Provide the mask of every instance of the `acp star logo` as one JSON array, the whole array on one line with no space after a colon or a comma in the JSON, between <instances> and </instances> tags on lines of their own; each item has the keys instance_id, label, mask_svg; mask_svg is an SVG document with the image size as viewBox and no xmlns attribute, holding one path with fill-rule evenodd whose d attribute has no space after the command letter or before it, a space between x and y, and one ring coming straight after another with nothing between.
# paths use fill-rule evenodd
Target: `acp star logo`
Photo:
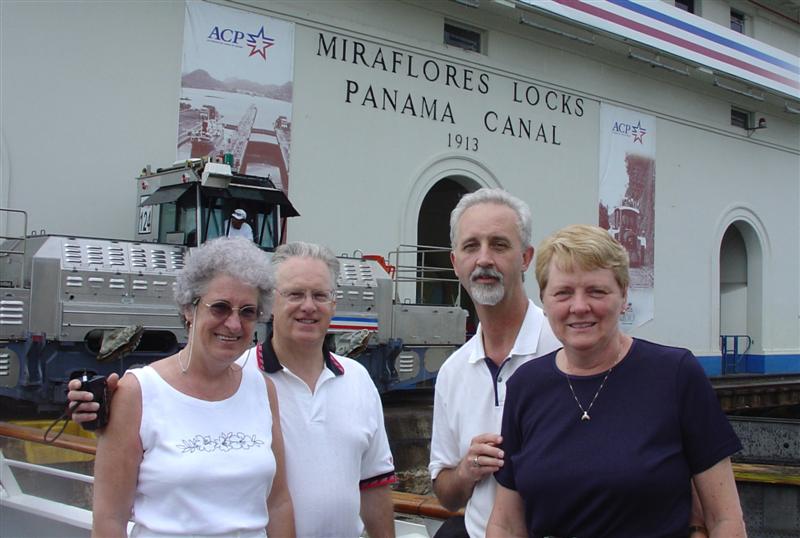
<instances>
[{"instance_id":1,"label":"acp star logo","mask_svg":"<svg viewBox=\"0 0 800 538\"><path fill-rule=\"evenodd\" d=\"M615 121L612 127L612 133L633 138L633 143L637 142L643 145L643 139L647 132L646 128L641 125L641 121L638 121L636 125Z\"/></svg>"},{"instance_id":2,"label":"acp star logo","mask_svg":"<svg viewBox=\"0 0 800 538\"><path fill-rule=\"evenodd\" d=\"M248 34L247 45L251 48L249 58L257 54L261 56L266 62L267 56L267 49L271 47L275 44L275 39L265 35L264 27L262 26L257 34Z\"/></svg>"},{"instance_id":3,"label":"acp star logo","mask_svg":"<svg viewBox=\"0 0 800 538\"><path fill-rule=\"evenodd\" d=\"M641 126L641 122L637 122L637 125L632 127L631 133L633 137L633 141L634 143L638 142L643 145L643 138L647 132L645 128Z\"/></svg>"},{"instance_id":4,"label":"acp star logo","mask_svg":"<svg viewBox=\"0 0 800 538\"><path fill-rule=\"evenodd\" d=\"M248 57L259 56L265 61L267 60L267 49L275 45L275 39L267 35L263 26L255 33L245 32L239 29L231 28L223 28L219 26L214 26L208 36L206 40L220 44L243 49L249 46L249 53Z\"/></svg>"}]
</instances>

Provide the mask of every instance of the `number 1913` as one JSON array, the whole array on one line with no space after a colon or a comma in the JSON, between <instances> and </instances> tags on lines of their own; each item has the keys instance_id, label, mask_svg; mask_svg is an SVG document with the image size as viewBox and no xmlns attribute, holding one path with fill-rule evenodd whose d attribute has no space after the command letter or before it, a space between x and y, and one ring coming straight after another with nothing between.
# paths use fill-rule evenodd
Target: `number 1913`
<instances>
[{"instance_id":1,"label":"number 1913","mask_svg":"<svg viewBox=\"0 0 800 538\"><path fill-rule=\"evenodd\" d=\"M458 134L448 133L448 147L451 148L462 149L467 151L478 152L479 142L476 137L465 136Z\"/></svg>"}]
</instances>

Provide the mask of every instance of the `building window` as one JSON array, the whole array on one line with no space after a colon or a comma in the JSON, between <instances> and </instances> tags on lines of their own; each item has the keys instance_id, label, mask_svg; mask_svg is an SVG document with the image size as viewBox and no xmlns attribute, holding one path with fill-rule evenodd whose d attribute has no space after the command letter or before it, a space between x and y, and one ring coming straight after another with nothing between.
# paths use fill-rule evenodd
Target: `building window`
<instances>
[{"instance_id":1,"label":"building window","mask_svg":"<svg viewBox=\"0 0 800 538\"><path fill-rule=\"evenodd\" d=\"M751 125L751 113L745 110L735 107L731 107L731 125L737 127L744 129L748 129Z\"/></svg>"},{"instance_id":2,"label":"building window","mask_svg":"<svg viewBox=\"0 0 800 538\"><path fill-rule=\"evenodd\" d=\"M741 12L731 9L730 14L730 28L735 31L744 34L745 32L745 14Z\"/></svg>"},{"instance_id":3,"label":"building window","mask_svg":"<svg viewBox=\"0 0 800 538\"><path fill-rule=\"evenodd\" d=\"M694 0L675 0L675 7L681 9L690 13L695 13L695 4Z\"/></svg>"},{"instance_id":4,"label":"building window","mask_svg":"<svg viewBox=\"0 0 800 538\"><path fill-rule=\"evenodd\" d=\"M482 50L481 46L482 42L482 33L478 30L469 28L449 22L445 22L444 27L444 43L453 46L466 50L480 53Z\"/></svg>"}]
</instances>

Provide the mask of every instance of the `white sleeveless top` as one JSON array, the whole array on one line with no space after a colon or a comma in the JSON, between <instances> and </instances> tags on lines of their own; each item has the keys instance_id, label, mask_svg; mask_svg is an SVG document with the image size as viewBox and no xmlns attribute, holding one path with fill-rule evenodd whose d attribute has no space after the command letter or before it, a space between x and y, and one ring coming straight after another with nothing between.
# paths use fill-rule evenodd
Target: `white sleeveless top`
<instances>
[{"instance_id":1,"label":"white sleeveless top","mask_svg":"<svg viewBox=\"0 0 800 538\"><path fill-rule=\"evenodd\" d=\"M241 383L236 393L225 400L213 402L193 398L173 388L150 366L129 370L139 381L142 394L142 417L140 435L144 451L140 467L133 511L134 529L131 536L175 535L180 536L263 536L268 520L266 502L276 470L276 463L271 448L272 417L264 378L257 369L243 368Z\"/></svg>"}]
</instances>

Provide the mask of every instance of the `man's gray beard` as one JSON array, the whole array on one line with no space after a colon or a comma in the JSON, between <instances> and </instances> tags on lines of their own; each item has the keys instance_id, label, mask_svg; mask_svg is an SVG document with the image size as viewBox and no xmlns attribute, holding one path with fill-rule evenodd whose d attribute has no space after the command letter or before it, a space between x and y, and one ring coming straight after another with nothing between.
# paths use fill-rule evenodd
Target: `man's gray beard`
<instances>
[{"instance_id":1,"label":"man's gray beard","mask_svg":"<svg viewBox=\"0 0 800 538\"><path fill-rule=\"evenodd\" d=\"M500 282L488 285L475 283L473 282L470 286L470 295L473 301L481 305L489 306L493 306L499 303L503 298L505 294L504 284Z\"/></svg>"}]
</instances>

